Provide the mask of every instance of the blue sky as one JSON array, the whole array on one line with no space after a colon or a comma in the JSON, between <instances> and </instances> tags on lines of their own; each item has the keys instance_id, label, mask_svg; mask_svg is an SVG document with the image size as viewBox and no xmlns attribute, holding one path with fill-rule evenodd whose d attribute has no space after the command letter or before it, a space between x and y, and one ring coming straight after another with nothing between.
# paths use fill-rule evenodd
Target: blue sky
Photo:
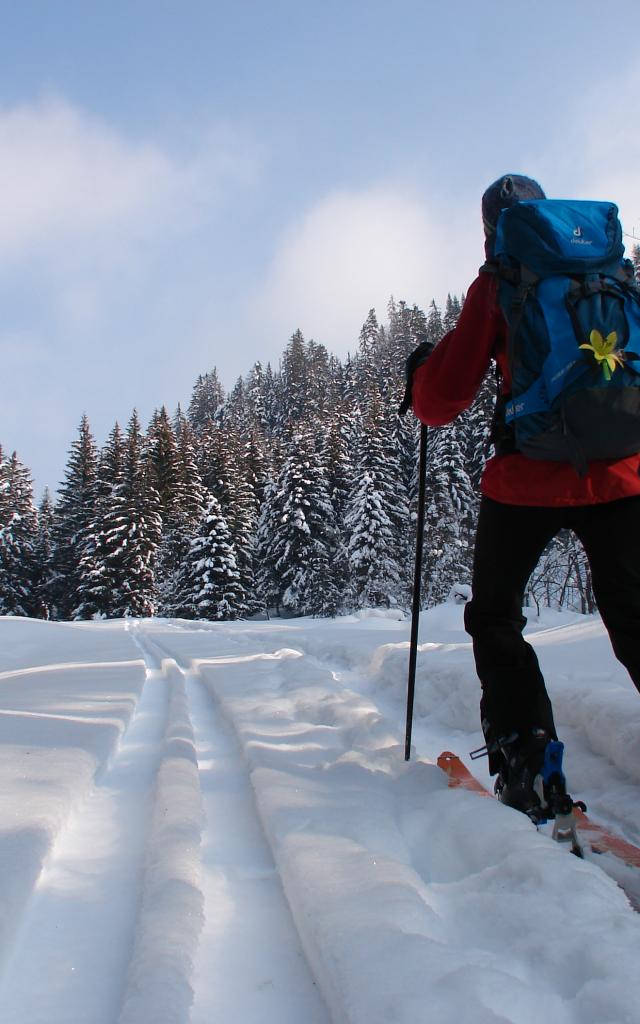
<instances>
[{"instance_id":1,"label":"blue sky","mask_svg":"<svg viewBox=\"0 0 640 1024\"><path fill-rule=\"evenodd\" d=\"M498 0L355 2L152 0L26 0L19 4L0 0L0 364L3 370L0 443L32 468L38 487L57 487L83 411L101 443L116 419L125 424L134 405L145 422L157 406L187 405L196 376L216 366L227 388L258 359L275 364L295 328L341 355L355 348L359 328L373 305L383 320L389 295L424 306L466 289L482 258L479 196L487 183L508 169L537 176L549 194L618 200L626 230L640 235L636 127L640 64L635 43L640 25L638 1L621 0L610 15L596 0L543 0L528 9Z\"/></svg>"}]
</instances>

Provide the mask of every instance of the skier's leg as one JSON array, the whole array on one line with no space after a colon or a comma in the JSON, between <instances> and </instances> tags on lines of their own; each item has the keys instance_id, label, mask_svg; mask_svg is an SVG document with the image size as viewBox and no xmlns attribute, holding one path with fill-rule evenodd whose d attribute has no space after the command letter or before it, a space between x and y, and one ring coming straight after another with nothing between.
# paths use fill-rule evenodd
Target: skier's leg
<instances>
[{"instance_id":1,"label":"skier's leg","mask_svg":"<svg viewBox=\"0 0 640 1024\"><path fill-rule=\"evenodd\" d=\"M591 568L593 589L600 614L609 634L615 655L628 671L636 687L640 690L640 568L640 496L583 508L576 516L574 529L584 546Z\"/></svg>"},{"instance_id":2,"label":"skier's leg","mask_svg":"<svg viewBox=\"0 0 640 1024\"><path fill-rule=\"evenodd\" d=\"M526 620L522 613L524 591L528 580L544 548L563 525L564 510L506 505L482 498L475 547L472 598L465 610L465 627L472 638L476 668L482 687L480 710L485 736L489 742L516 732L523 737L535 727L545 730L551 738L556 736L551 705L534 650L523 638L522 633ZM499 770L500 758L490 757L491 774Z\"/></svg>"}]
</instances>

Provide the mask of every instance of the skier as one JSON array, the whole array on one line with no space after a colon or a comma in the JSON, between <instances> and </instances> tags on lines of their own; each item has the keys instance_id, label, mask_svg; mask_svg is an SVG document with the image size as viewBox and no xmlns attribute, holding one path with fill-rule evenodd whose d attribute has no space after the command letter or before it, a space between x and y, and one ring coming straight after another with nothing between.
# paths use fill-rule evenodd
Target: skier
<instances>
[{"instance_id":1,"label":"skier","mask_svg":"<svg viewBox=\"0 0 640 1024\"><path fill-rule=\"evenodd\" d=\"M465 608L465 628L472 638L477 673L482 687L480 710L491 774L497 776L496 792L502 801L537 820L554 816L546 808L541 772L549 742L557 739L552 708L535 652L522 636L526 620L521 612L526 584L548 542L563 528L573 529L583 545L590 563L594 593L615 653L640 691L640 455L590 462L583 476L570 463L529 458L515 448L500 412L510 388L506 320L499 304L494 242L499 213L523 200L545 200L545 194L536 181L521 175L506 174L487 188L482 199L486 263L468 291L458 323L435 347L424 341L407 359L407 397L420 421L432 427L446 424L471 405L493 358L497 363L501 385L493 436L496 453L487 463L481 483L482 493L475 547L471 599Z\"/></svg>"}]
</instances>

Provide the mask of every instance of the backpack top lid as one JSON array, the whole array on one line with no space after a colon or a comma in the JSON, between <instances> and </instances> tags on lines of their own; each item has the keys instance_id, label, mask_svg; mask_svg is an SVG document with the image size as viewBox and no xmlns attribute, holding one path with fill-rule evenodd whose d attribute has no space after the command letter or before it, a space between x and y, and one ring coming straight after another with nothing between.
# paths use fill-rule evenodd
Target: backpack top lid
<instances>
[{"instance_id":1,"label":"backpack top lid","mask_svg":"<svg viewBox=\"0 0 640 1024\"><path fill-rule=\"evenodd\" d=\"M523 264L537 276L563 275L613 271L621 262L624 252L621 226L616 205L609 202L577 200L544 200L524 200L510 208L503 210L498 220L495 247L496 258L506 257Z\"/></svg>"}]
</instances>

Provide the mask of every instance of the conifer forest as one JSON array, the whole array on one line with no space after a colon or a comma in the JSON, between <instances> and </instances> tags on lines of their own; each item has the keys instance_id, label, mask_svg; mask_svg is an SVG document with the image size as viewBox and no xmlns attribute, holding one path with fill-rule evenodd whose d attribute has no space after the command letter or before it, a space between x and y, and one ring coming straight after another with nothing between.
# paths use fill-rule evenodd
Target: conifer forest
<instances>
[{"instance_id":1,"label":"conifer forest","mask_svg":"<svg viewBox=\"0 0 640 1024\"><path fill-rule=\"evenodd\" d=\"M407 356L423 338L437 342L456 322L462 302L449 295L443 311L433 301L427 311L391 300L384 324L371 309L354 344L355 352L342 361L297 330L291 337L276 369L256 363L226 395L214 368L197 378L187 410L159 408L145 428L134 410L128 424L115 424L102 448L95 443L88 415L82 415L77 438L71 442L64 478L55 496L46 493L36 507L30 473L15 454L0 451L0 614L67 620L153 615L218 621L260 615L331 616L364 608L410 608L415 550L419 424L411 411L402 419L397 411L404 392L404 365ZM422 600L425 607L445 601L456 585L469 583L482 468L487 457L496 379L489 373L473 406L449 426L429 430ZM546 551L529 583L528 603L594 611L589 573L580 545L571 534L560 535Z\"/></svg>"}]
</instances>

